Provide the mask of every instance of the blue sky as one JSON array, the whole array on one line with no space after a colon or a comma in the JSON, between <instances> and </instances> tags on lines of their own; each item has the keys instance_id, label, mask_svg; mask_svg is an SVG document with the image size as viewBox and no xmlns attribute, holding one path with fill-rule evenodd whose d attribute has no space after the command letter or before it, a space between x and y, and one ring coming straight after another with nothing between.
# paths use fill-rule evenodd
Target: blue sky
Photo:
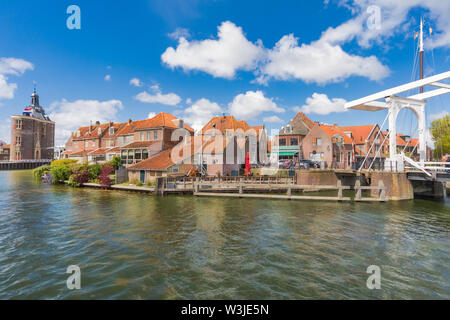
<instances>
[{"instance_id":1,"label":"blue sky","mask_svg":"<svg viewBox=\"0 0 450 320\"><path fill-rule=\"evenodd\" d=\"M0 6L0 129L0 140L9 141L10 114L20 114L29 101L35 79L42 105L57 123L57 143L61 144L76 127L95 121L143 119L154 113L165 111L183 118L197 128L213 115L232 114L252 125L264 123L269 129L279 128L301 109L314 121L344 125L382 123L387 112L344 111L342 106L346 102L417 78L412 72L416 42L413 37L422 14L434 32L426 37L425 74L430 75L448 71L450 64L450 5L444 1L384 1L380 0L302 1L161 0L124 2L123 1L1 1ZM450 111L448 95L429 101L427 113L430 119ZM81 29L69 30L66 25L68 5L77 4L81 11ZM399 120L400 130L415 135L416 124L411 113L402 110L403 115ZM375 4L380 10L379 24L369 26L367 8Z\"/></svg>"}]
</instances>

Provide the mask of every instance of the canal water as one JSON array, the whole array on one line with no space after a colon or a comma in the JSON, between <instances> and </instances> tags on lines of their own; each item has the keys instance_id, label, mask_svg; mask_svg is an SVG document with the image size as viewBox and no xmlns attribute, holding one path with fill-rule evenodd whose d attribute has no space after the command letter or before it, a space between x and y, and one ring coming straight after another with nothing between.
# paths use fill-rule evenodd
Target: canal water
<instances>
[{"instance_id":1,"label":"canal water","mask_svg":"<svg viewBox=\"0 0 450 320\"><path fill-rule=\"evenodd\" d=\"M30 171L0 171L0 299L375 299L450 299L450 203L421 200L383 203L345 203L248 199L196 198L192 196L176 196L156 197L145 194L43 185L33 181ZM66 285L68 265L78 265L81 270L81 290L69 290ZM381 289L367 289L368 265L378 265L381 271Z\"/></svg>"}]
</instances>

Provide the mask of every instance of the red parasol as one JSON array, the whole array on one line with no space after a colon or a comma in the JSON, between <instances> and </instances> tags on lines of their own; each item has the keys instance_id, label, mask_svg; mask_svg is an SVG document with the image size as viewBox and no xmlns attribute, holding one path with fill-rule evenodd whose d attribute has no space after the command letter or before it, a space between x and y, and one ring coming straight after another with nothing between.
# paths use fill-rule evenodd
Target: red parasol
<instances>
[{"instance_id":1,"label":"red parasol","mask_svg":"<svg viewBox=\"0 0 450 320\"><path fill-rule=\"evenodd\" d=\"M248 152L247 153L245 159L245 174L246 176L250 175L250 156Z\"/></svg>"}]
</instances>

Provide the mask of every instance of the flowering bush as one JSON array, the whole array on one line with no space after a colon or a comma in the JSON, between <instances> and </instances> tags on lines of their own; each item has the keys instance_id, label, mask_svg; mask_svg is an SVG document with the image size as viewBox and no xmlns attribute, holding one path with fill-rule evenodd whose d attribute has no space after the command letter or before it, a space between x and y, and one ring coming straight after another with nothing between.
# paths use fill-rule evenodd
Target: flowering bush
<instances>
[{"instance_id":1,"label":"flowering bush","mask_svg":"<svg viewBox=\"0 0 450 320\"><path fill-rule=\"evenodd\" d=\"M98 177L100 184L101 185L107 187L111 186L112 183L110 178L109 176L114 170L114 168L113 167L108 165L109 166L103 166L101 169L100 175Z\"/></svg>"},{"instance_id":2,"label":"flowering bush","mask_svg":"<svg viewBox=\"0 0 450 320\"><path fill-rule=\"evenodd\" d=\"M76 184L81 185L88 182L90 178L90 171L85 168L80 169L82 170L73 173L73 179L72 179Z\"/></svg>"}]
</instances>

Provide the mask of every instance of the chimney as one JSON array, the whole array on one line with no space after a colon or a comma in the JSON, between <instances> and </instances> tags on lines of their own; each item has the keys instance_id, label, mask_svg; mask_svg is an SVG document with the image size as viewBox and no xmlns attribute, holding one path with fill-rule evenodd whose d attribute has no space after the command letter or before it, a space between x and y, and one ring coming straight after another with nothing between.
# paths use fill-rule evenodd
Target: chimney
<instances>
[{"instance_id":1,"label":"chimney","mask_svg":"<svg viewBox=\"0 0 450 320\"><path fill-rule=\"evenodd\" d=\"M338 127L338 124L336 123L333 124L334 127Z\"/></svg>"},{"instance_id":2,"label":"chimney","mask_svg":"<svg viewBox=\"0 0 450 320\"><path fill-rule=\"evenodd\" d=\"M128 119L128 124L131 124L132 120L133 119Z\"/></svg>"},{"instance_id":3,"label":"chimney","mask_svg":"<svg viewBox=\"0 0 450 320\"><path fill-rule=\"evenodd\" d=\"M184 121L182 119L176 118L178 119L173 119L172 121L178 129L179 128L184 128Z\"/></svg>"}]
</instances>

